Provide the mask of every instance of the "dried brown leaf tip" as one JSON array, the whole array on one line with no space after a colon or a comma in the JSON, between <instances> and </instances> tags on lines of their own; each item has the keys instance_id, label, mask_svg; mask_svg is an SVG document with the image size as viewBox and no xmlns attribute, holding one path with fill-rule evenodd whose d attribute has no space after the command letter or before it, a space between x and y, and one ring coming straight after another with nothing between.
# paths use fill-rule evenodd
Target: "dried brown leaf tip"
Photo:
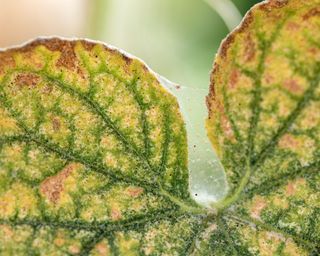
<instances>
[{"instance_id":1,"label":"dried brown leaf tip","mask_svg":"<svg viewBox=\"0 0 320 256\"><path fill-rule=\"evenodd\" d=\"M240 255L319 255L320 233L320 192L319 188L320 150L319 138L320 134L320 20L319 10L320 0L307 1L291 0L287 1L273 0L259 4L250 11L240 27L233 32L223 43L215 62L215 66L211 78L211 86L208 101L210 117L207 122L209 136L221 159L226 171L230 189L228 196L216 206L223 209L231 208L230 215L227 219L226 228L229 239L222 244L233 247L233 253ZM230 128L235 137L230 137ZM226 121L231 125L226 128Z\"/></svg>"}]
</instances>

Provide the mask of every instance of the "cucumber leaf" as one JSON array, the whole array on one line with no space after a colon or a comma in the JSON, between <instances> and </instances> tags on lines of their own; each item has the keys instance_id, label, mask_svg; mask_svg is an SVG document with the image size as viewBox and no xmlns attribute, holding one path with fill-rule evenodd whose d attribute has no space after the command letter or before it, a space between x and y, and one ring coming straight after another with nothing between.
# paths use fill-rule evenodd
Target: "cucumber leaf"
<instances>
[{"instance_id":1,"label":"cucumber leaf","mask_svg":"<svg viewBox=\"0 0 320 256\"><path fill-rule=\"evenodd\" d=\"M0 254L8 255L31 254L38 255L93 254L104 255L108 253L127 255L165 252L171 254L182 253L191 246L193 233L201 227L202 209L191 199L188 188L187 147L185 127L175 98L161 86L153 73L139 60L130 58L116 50L101 44L84 41L69 41L53 38L34 41L20 48L11 49L0 53L1 66L0 71L0 183Z\"/></svg>"},{"instance_id":2,"label":"cucumber leaf","mask_svg":"<svg viewBox=\"0 0 320 256\"><path fill-rule=\"evenodd\" d=\"M226 198L214 206L219 209L224 209L223 225L227 231L226 237L217 248L225 246L233 247L231 255L302 255L319 254L320 234L320 192L319 188L320 148L319 140L320 134L320 17L319 0L305 1L289 0L291 1L269 1L256 6L246 17L241 26L224 41L216 60L211 78L211 89L208 97L209 117L207 124L209 136L222 162L228 178L229 192Z\"/></svg>"},{"instance_id":3,"label":"cucumber leaf","mask_svg":"<svg viewBox=\"0 0 320 256\"><path fill-rule=\"evenodd\" d=\"M258 5L249 12L241 25L223 43L216 59L211 77L210 93L207 99L209 114L207 125L208 134L226 172L229 190L226 197L207 208L195 203L189 194L187 143L185 126L175 97L164 89L154 73L139 60L130 57L115 49L102 44L85 40L38 39L23 46L0 51L0 255L318 255L320 240L320 202L319 198L320 132L320 44L320 4L319 0L304 2L296 0L271 0Z\"/></svg>"}]
</instances>

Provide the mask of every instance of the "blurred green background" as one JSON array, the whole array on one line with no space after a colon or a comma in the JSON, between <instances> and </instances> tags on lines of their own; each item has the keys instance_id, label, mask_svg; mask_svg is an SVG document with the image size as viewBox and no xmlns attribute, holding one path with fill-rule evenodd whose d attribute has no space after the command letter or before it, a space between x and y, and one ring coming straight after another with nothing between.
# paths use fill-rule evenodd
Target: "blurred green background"
<instances>
[{"instance_id":1,"label":"blurred green background","mask_svg":"<svg viewBox=\"0 0 320 256\"><path fill-rule=\"evenodd\" d=\"M109 0L0 0L1 5L0 12L0 26L1 32L0 47L5 47L15 44L19 44L31 38L43 35L56 35L70 37L85 37L100 40L123 49L139 57L149 64L152 69L170 80L188 87L199 88L207 88L212 61L221 41L234 26L239 23L241 18L251 6L260 1L254 0Z\"/></svg>"},{"instance_id":2,"label":"blurred green background","mask_svg":"<svg viewBox=\"0 0 320 256\"><path fill-rule=\"evenodd\" d=\"M260 1L254 0L165 0L97 0L93 10L92 29L90 34L91 38L98 39L117 46L141 58L157 72L172 81L188 87L201 88L207 88L212 62L222 39L226 36L230 29L239 23L241 18L251 6ZM227 22L231 23L228 29Z\"/></svg>"}]
</instances>

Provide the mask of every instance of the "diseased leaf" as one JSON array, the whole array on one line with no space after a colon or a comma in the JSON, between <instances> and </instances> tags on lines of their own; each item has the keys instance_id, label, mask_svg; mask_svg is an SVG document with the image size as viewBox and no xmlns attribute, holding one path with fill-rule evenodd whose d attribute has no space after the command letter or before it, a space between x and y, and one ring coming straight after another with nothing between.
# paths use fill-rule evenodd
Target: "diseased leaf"
<instances>
[{"instance_id":1,"label":"diseased leaf","mask_svg":"<svg viewBox=\"0 0 320 256\"><path fill-rule=\"evenodd\" d=\"M258 5L249 12L242 25L225 40L217 57L211 80L211 92L207 99L209 108L208 133L226 171L229 183L229 192L225 199L212 205L211 209L199 207L190 197L188 189L187 143L184 124L175 98L164 89L154 74L142 63L102 44L85 41L69 41L58 39L37 40L22 47L0 52L0 255L244 255L319 255L320 233L319 167L320 103L320 17L320 0L304 2L296 0L283 1L273 0Z\"/></svg>"},{"instance_id":2,"label":"diseased leaf","mask_svg":"<svg viewBox=\"0 0 320 256\"><path fill-rule=\"evenodd\" d=\"M190 198L188 186L186 131L175 98L162 88L155 76L138 60L129 58L116 50L89 41L68 41L57 39L35 40L20 48L11 49L0 53L0 255L62 255L71 254L92 255L183 254L192 244L194 234L201 226L202 216L198 214L202 211Z\"/></svg>"},{"instance_id":3,"label":"diseased leaf","mask_svg":"<svg viewBox=\"0 0 320 256\"><path fill-rule=\"evenodd\" d=\"M295 0L282 1L274 0L259 4L249 12L241 26L224 41L217 57L211 79L211 90L207 100L209 107L209 117L207 124L209 136L225 168L230 188L228 196L215 206L223 212L222 223L226 231L217 238L219 230L212 237L212 244L217 255L224 255L223 247L234 248L227 255L320 255L320 231L320 108L320 1L316 0L305 1Z\"/></svg>"}]
</instances>

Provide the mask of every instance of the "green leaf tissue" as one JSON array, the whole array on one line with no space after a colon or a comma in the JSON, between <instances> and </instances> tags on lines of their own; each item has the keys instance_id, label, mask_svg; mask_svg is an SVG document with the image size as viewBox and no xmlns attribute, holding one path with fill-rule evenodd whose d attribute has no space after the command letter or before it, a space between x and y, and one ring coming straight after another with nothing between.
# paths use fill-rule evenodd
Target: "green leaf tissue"
<instances>
[{"instance_id":1,"label":"green leaf tissue","mask_svg":"<svg viewBox=\"0 0 320 256\"><path fill-rule=\"evenodd\" d=\"M208 135L224 169L229 189L224 198L204 206L196 202L189 189L188 147L187 132L177 99L163 86L161 79L141 61L118 50L98 42L55 38L37 39L22 46L0 51L0 255L184 255L203 256L255 255L272 256L320 255L320 19L320 0L270 0L257 5L247 14L241 25L223 41L214 63L207 102L209 115L205 123Z\"/></svg>"}]
</instances>

